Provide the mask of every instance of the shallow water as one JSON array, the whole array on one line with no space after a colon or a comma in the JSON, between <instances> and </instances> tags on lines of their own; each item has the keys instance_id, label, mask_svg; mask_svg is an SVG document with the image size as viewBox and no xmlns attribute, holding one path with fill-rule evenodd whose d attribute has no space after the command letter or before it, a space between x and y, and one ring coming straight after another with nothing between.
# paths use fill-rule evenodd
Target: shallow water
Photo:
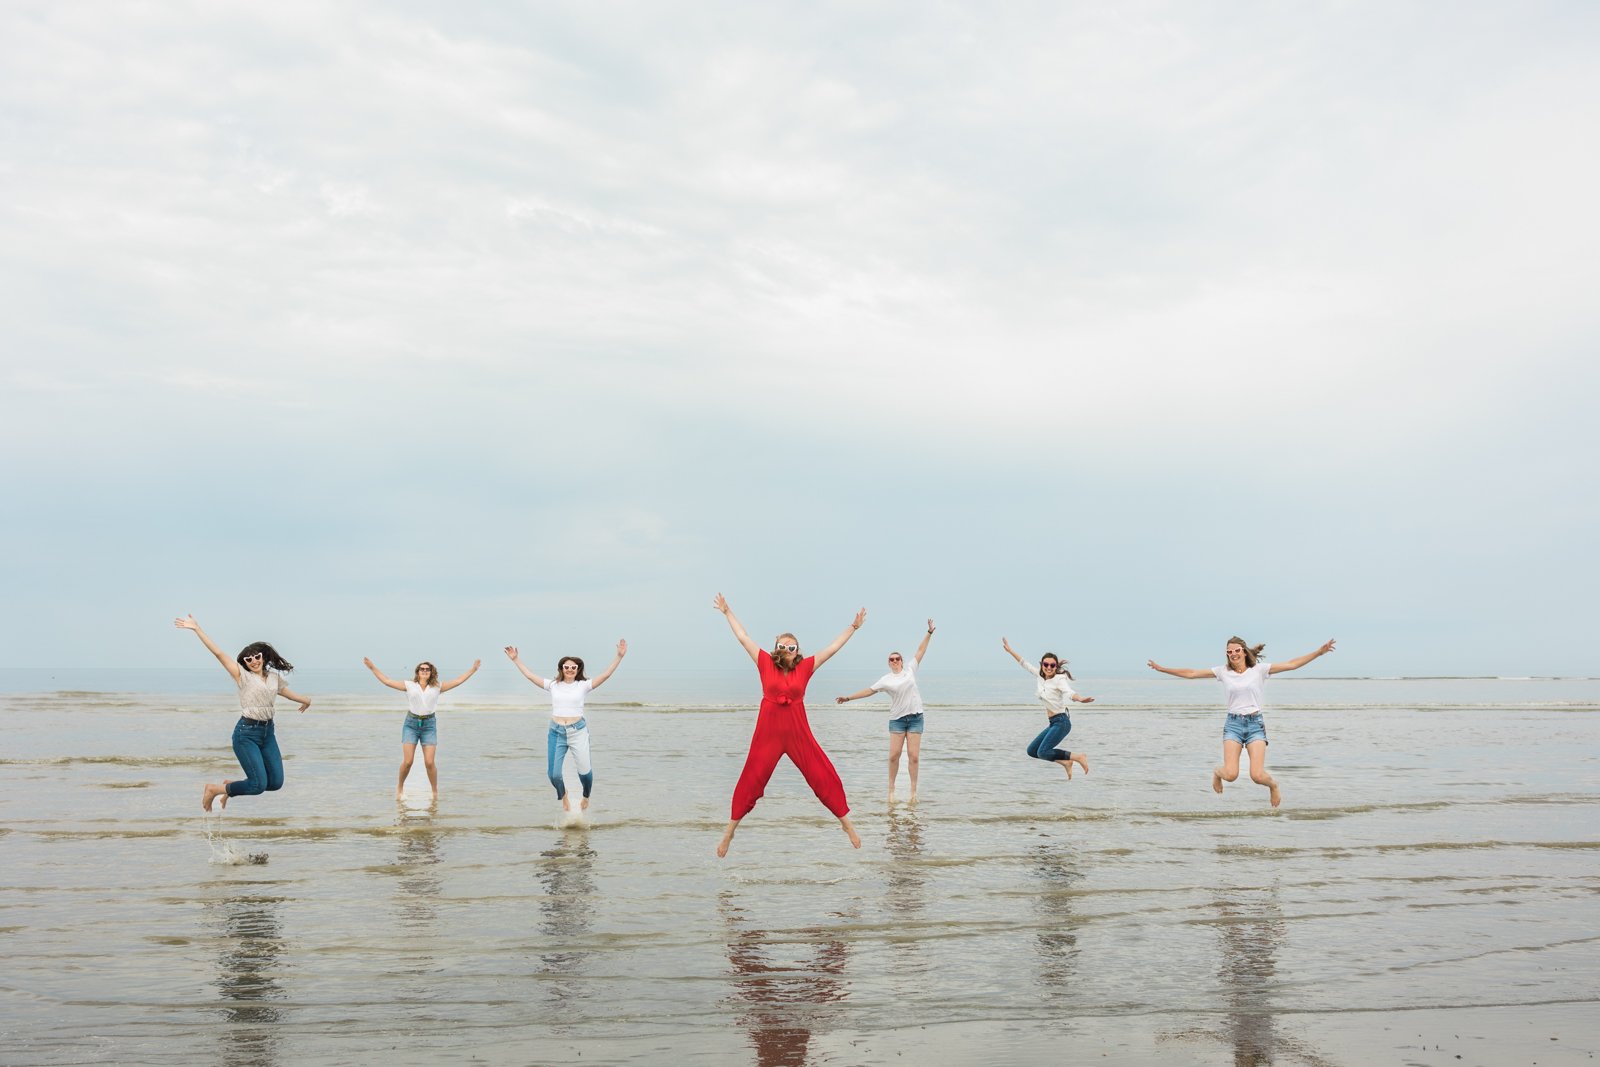
<instances>
[{"instance_id":1,"label":"shallow water","mask_svg":"<svg viewBox=\"0 0 1600 1067\"><path fill-rule=\"evenodd\" d=\"M435 1061L475 1053L488 1062L648 1063L695 1053L712 1063L793 1064L1059 1058L1061 1042L1108 1063L1561 1063L1592 1059L1600 1042L1600 681L1322 680L1272 689L1270 765L1285 787L1280 811L1243 778L1219 798L1208 787L1222 728L1210 685L1146 679L1082 683L1102 701L1076 711L1068 746L1089 753L1092 773L1075 777L1021 755L1044 716L1019 700L1027 678L925 679L930 706L918 805L886 805L884 704L832 705L826 674L817 681L811 721L844 778L865 846L857 853L786 762L722 862L713 853L754 718L727 675L640 680L591 712L598 786L587 829L563 829L543 769L544 715L522 690L485 686L440 708L441 799L433 809L403 810L392 801L401 713L383 691L330 696L304 671L295 688L318 695L311 713L279 712L288 784L207 820L198 809L200 781L235 775L227 685L141 692L10 693L0 698L9 743L0 756L0 928L8 963L0 984L0 1059L7 1063ZM219 846L266 863L212 863Z\"/></svg>"}]
</instances>

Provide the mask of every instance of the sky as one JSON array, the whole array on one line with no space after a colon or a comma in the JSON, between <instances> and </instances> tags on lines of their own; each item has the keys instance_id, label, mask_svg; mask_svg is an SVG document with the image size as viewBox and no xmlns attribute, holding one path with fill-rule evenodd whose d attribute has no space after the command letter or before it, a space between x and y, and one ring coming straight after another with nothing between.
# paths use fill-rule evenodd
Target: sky
<instances>
[{"instance_id":1,"label":"sky","mask_svg":"<svg viewBox=\"0 0 1600 1067\"><path fill-rule=\"evenodd\" d=\"M444 670L515 643L534 663L572 652L601 661L619 636L640 668L730 668L742 657L710 603L720 590L761 643L783 629L818 649L866 605L869 619L841 662L873 666L938 622L931 668L1007 668L999 640L1068 657L1080 676L1137 674L1146 661L1209 667L1235 633L1284 658L1339 639L1323 674L1600 674L1596 650L1600 211L1600 8L1587 3L946 3L17 4L0 9L0 574L0 666L203 666L204 653L170 621L189 611L227 648L264 638L307 667L437 659Z\"/></svg>"}]
</instances>

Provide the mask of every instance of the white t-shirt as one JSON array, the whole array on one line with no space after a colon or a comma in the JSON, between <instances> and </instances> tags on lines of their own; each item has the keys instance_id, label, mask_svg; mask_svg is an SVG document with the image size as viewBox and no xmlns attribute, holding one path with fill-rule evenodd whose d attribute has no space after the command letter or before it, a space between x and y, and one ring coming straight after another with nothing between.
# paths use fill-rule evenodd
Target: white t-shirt
<instances>
[{"instance_id":1,"label":"white t-shirt","mask_svg":"<svg viewBox=\"0 0 1600 1067\"><path fill-rule=\"evenodd\" d=\"M427 717L435 712L441 691L439 686L430 686L425 689L415 682L409 680L404 683L410 712L419 717Z\"/></svg>"},{"instance_id":2,"label":"white t-shirt","mask_svg":"<svg viewBox=\"0 0 1600 1067\"><path fill-rule=\"evenodd\" d=\"M585 696L593 687L593 679L587 679L577 682L566 682L548 679L545 688L550 692L552 704L551 718L575 718L585 716Z\"/></svg>"},{"instance_id":3,"label":"white t-shirt","mask_svg":"<svg viewBox=\"0 0 1600 1067\"><path fill-rule=\"evenodd\" d=\"M1021 660L1021 667L1036 678L1036 695L1052 715L1066 712L1068 702L1075 693L1064 671L1059 669L1054 677L1047 679L1039 675L1037 666Z\"/></svg>"},{"instance_id":4,"label":"white t-shirt","mask_svg":"<svg viewBox=\"0 0 1600 1067\"><path fill-rule=\"evenodd\" d=\"M1240 672L1234 672L1225 665L1213 667L1212 672L1224 685L1228 713L1248 716L1262 714L1264 699L1264 686L1272 664L1258 660L1255 666Z\"/></svg>"},{"instance_id":5,"label":"white t-shirt","mask_svg":"<svg viewBox=\"0 0 1600 1067\"><path fill-rule=\"evenodd\" d=\"M287 688L286 681L277 672L265 671L265 677L247 669L241 669L238 683L240 708L243 717L256 721L272 721L274 714L274 704L276 696Z\"/></svg>"},{"instance_id":6,"label":"white t-shirt","mask_svg":"<svg viewBox=\"0 0 1600 1067\"><path fill-rule=\"evenodd\" d=\"M904 661L900 673L887 673L870 687L872 692L887 692L891 699L891 718L898 719L923 713L924 709L915 677L915 666L913 661Z\"/></svg>"}]
</instances>

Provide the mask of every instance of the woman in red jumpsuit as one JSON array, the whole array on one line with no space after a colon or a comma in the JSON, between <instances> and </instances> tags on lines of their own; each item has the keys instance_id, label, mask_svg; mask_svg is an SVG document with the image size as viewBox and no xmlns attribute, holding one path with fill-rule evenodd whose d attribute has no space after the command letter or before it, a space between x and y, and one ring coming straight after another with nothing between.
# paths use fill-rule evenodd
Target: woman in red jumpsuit
<instances>
[{"instance_id":1,"label":"woman in red jumpsuit","mask_svg":"<svg viewBox=\"0 0 1600 1067\"><path fill-rule=\"evenodd\" d=\"M713 605L724 614L736 638L755 662L763 685L763 698L744 768L734 791L730 820L716 850L719 857L725 856L739 824L759 800L780 758L786 754L801 772L819 799L839 820L853 847L860 849L861 841L848 816L849 809L841 779L810 730L803 701L806 687L814 671L835 654L863 624L866 610L860 609L851 624L829 646L812 657L800 658L797 639L791 634L782 634L775 640L773 652L769 654L751 639L720 592Z\"/></svg>"}]
</instances>

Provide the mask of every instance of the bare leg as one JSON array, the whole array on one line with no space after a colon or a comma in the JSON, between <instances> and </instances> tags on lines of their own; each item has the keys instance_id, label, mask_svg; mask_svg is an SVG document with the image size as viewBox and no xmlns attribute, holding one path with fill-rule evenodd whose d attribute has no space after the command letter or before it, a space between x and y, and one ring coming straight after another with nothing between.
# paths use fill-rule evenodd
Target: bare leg
<instances>
[{"instance_id":1,"label":"bare leg","mask_svg":"<svg viewBox=\"0 0 1600 1067\"><path fill-rule=\"evenodd\" d=\"M716 851L717 857L725 857L727 853L732 840L739 824L739 820L730 820L721 839L718 844Z\"/></svg>"},{"instance_id":2,"label":"bare leg","mask_svg":"<svg viewBox=\"0 0 1600 1067\"><path fill-rule=\"evenodd\" d=\"M423 745L425 768L430 784L431 794L435 799L438 795L438 781L436 765L436 745Z\"/></svg>"},{"instance_id":3,"label":"bare leg","mask_svg":"<svg viewBox=\"0 0 1600 1067\"><path fill-rule=\"evenodd\" d=\"M893 802L895 795L895 786L900 756L905 742L906 734L891 732L889 739L888 774L888 801Z\"/></svg>"},{"instance_id":4,"label":"bare leg","mask_svg":"<svg viewBox=\"0 0 1600 1067\"><path fill-rule=\"evenodd\" d=\"M396 792L396 800L402 799L404 784L413 765L416 743L402 743L402 758L399 769Z\"/></svg>"},{"instance_id":5,"label":"bare leg","mask_svg":"<svg viewBox=\"0 0 1600 1067\"><path fill-rule=\"evenodd\" d=\"M921 734L907 734L907 763L910 780L910 802L915 802L917 798L920 749Z\"/></svg>"},{"instance_id":6,"label":"bare leg","mask_svg":"<svg viewBox=\"0 0 1600 1067\"><path fill-rule=\"evenodd\" d=\"M582 810L587 810L590 805L590 797L586 796L582 796L580 806Z\"/></svg>"},{"instance_id":7,"label":"bare leg","mask_svg":"<svg viewBox=\"0 0 1600 1067\"><path fill-rule=\"evenodd\" d=\"M1224 763L1213 769L1212 788L1218 794L1223 793L1223 783L1236 781L1239 773L1240 757L1243 747L1239 741L1224 739Z\"/></svg>"},{"instance_id":8,"label":"bare leg","mask_svg":"<svg viewBox=\"0 0 1600 1067\"><path fill-rule=\"evenodd\" d=\"M212 810L212 802L220 799L221 808L225 809L229 796L227 792L228 781L224 780L221 784L215 785L207 783L204 787L202 805L204 811L208 813Z\"/></svg>"},{"instance_id":9,"label":"bare leg","mask_svg":"<svg viewBox=\"0 0 1600 1067\"><path fill-rule=\"evenodd\" d=\"M1265 741L1252 741L1248 748L1251 767L1251 778L1254 783L1269 787L1269 798L1271 806L1275 808L1281 804L1281 793L1278 783L1266 770L1266 753L1267 745Z\"/></svg>"},{"instance_id":10,"label":"bare leg","mask_svg":"<svg viewBox=\"0 0 1600 1067\"><path fill-rule=\"evenodd\" d=\"M861 849L861 841L848 815L839 817L839 821L842 827L845 831L854 849Z\"/></svg>"}]
</instances>

